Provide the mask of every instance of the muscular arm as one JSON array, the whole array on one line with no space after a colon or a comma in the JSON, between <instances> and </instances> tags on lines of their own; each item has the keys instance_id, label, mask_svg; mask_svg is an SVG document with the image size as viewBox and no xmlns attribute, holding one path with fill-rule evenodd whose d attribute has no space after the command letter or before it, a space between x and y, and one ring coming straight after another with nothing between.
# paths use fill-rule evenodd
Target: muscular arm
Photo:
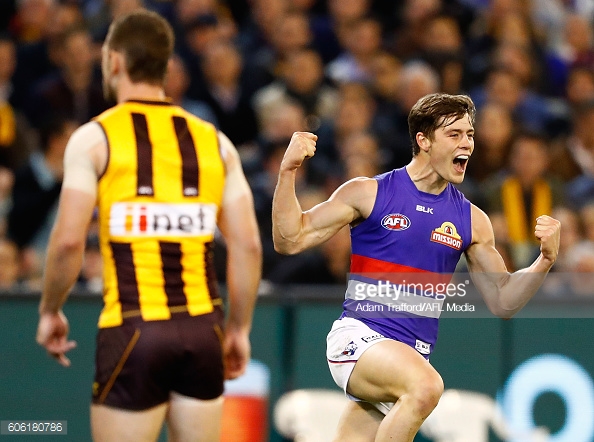
<instances>
[{"instance_id":1,"label":"muscular arm","mask_svg":"<svg viewBox=\"0 0 594 442\"><path fill-rule=\"evenodd\" d=\"M490 220L485 213L473 205L472 210L472 229L473 241L466 253L469 268L472 278L492 313L503 318L510 318L523 308L538 290L556 259L559 247L560 222L547 216L542 216L537 219L535 234L541 243L541 254L530 266L510 274L495 247L494 235Z\"/></svg>"},{"instance_id":2,"label":"muscular arm","mask_svg":"<svg viewBox=\"0 0 594 442\"><path fill-rule=\"evenodd\" d=\"M74 341L67 341L68 333L68 322L61 309L81 269L88 228L96 201L98 171L104 167L107 153L107 145L102 131L96 123L87 123L73 134L67 146L64 159L64 176L57 216L48 245L41 300L39 307L40 316L36 339L62 365L67 366L71 363L64 354L76 345Z\"/></svg>"},{"instance_id":3,"label":"muscular arm","mask_svg":"<svg viewBox=\"0 0 594 442\"><path fill-rule=\"evenodd\" d=\"M48 245L40 312L48 312L55 313L60 310L67 297L68 292L76 280L80 271L88 228L96 201L98 171L101 167L99 151L106 151L106 143L103 133L96 123L87 123L73 134L66 148L64 159L64 176L57 216Z\"/></svg>"},{"instance_id":4,"label":"muscular arm","mask_svg":"<svg viewBox=\"0 0 594 442\"><path fill-rule=\"evenodd\" d=\"M218 226L225 239L227 248L227 285L229 300L229 310L225 332L224 350L225 358L225 376L229 379L235 378L244 372L250 357L249 333L251 328L253 312L261 276L262 250L251 191L242 170L239 155L230 140L220 132L219 138L225 161L227 172L223 200L218 222Z\"/></svg>"},{"instance_id":5,"label":"muscular arm","mask_svg":"<svg viewBox=\"0 0 594 442\"><path fill-rule=\"evenodd\" d=\"M273 229L273 239L275 248L279 253L288 254L295 254L322 243L338 232L343 227L357 220L366 218L371 212L377 191L377 181L367 178L356 178L345 183L337 189L327 201L317 205L309 211L303 212L295 193L295 182L296 170L301 164L304 158L314 156L316 135L298 132L294 134L288 147L280 167L278 180L274 195L272 211Z\"/></svg>"}]
</instances>

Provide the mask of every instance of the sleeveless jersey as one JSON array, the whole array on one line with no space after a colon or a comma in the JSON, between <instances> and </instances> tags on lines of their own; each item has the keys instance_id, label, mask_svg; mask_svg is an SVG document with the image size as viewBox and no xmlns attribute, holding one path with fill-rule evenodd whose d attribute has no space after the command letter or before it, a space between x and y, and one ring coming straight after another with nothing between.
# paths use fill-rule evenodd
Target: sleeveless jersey
<instances>
[{"instance_id":1,"label":"sleeveless jersey","mask_svg":"<svg viewBox=\"0 0 594 442\"><path fill-rule=\"evenodd\" d=\"M194 316L208 313L220 304L212 261L212 248L218 212L222 201L225 178L224 163L220 153L216 128L166 101L127 101L116 106L95 118L105 132L108 144L108 163L98 185L98 198L100 246L104 264L103 277L104 286L103 291L104 307L99 318L99 328L119 326L129 317L140 317L146 321L171 319L172 313L182 312Z\"/></svg>"},{"instance_id":2,"label":"sleeveless jersey","mask_svg":"<svg viewBox=\"0 0 594 442\"><path fill-rule=\"evenodd\" d=\"M445 295L445 291L461 255L471 242L471 203L450 183L438 196L417 190L404 167L375 177L378 184L377 195L370 217L351 229L352 256L348 285L342 316L359 319L376 332L409 345L428 358L437 340L438 320Z\"/></svg>"}]
</instances>

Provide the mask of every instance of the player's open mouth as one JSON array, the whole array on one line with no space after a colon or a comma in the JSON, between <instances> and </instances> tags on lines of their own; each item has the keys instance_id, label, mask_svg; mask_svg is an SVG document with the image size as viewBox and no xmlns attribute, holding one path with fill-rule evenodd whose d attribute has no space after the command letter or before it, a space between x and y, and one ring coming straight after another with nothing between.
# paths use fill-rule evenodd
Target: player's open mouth
<instances>
[{"instance_id":1,"label":"player's open mouth","mask_svg":"<svg viewBox=\"0 0 594 442\"><path fill-rule=\"evenodd\" d=\"M453 163L454 165L454 169L459 173L464 173L469 159L469 155L459 155L454 159Z\"/></svg>"}]
</instances>

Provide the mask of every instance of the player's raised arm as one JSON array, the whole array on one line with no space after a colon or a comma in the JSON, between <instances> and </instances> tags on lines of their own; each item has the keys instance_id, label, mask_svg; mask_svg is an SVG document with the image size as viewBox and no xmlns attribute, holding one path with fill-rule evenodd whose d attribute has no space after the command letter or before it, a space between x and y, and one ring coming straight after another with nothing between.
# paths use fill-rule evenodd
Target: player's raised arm
<instances>
[{"instance_id":1,"label":"player's raised arm","mask_svg":"<svg viewBox=\"0 0 594 442\"><path fill-rule=\"evenodd\" d=\"M531 266L510 274L507 270L502 258L495 248L494 234L490 220L485 213L473 205L472 210L472 227L473 241L466 253L469 268L472 278L492 313L503 318L510 318L518 312L536 293L556 260L559 248L560 228L560 221L545 215L536 219L535 235L541 243L540 254Z\"/></svg>"},{"instance_id":2,"label":"player's raised arm","mask_svg":"<svg viewBox=\"0 0 594 442\"><path fill-rule=\"evenodd\" d=\"M344 226L359 219L366 218L371 211L377 190L377 181L367 178L356 178L341 185L328 200L303 213L296 195L295 188L295 179L297 170L305 159L314 155L317 136L313 134L304 132L295 132L292 137L280 167L277 185L274 194L272 212L273 230L273 237L275 248L279 253L288 254L295 254L324 242Z\"/></svg>"},{"instance_id":3,"label":"player's raised arm","mask_svg":"<svg viewBox=\"0 0 594 442\"><path fill-rule=\"evenodd\" d=\"M229 296L229 312L225 331L224 350L226 378L235 378L244 372L250 357L249 333L251 328L253 311L261 275L262 251L251 191L243 173L239 156L231 141L223 134L219 133L220 144L224 155L226 167L226 179L222 205L218 225L225 239L227 248L227 285Z\"/></svg>"}]
</instances>

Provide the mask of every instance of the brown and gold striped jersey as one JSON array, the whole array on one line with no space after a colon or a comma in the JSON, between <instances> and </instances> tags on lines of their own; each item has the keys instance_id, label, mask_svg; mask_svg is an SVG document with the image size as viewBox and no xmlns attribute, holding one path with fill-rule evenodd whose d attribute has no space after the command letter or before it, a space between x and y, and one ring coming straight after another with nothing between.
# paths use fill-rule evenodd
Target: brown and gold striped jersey
<instances>
[{"instance_id":1,"label":"brown and gold striped jersey","mask_svg":"<svg viewBox=\"0 0 594 442\"><path fill-rule=\"evenodd\" d=\"M99 319L99 328L121 325L127 317L141 317L146 321L170 319L173 312L186 312L193 316L211 312L216 304L220 304L212 262L212 248L218 212L222 202L225 179L225 170L219 147L216 129L178 107L163 101L127 101L112 108L96 118L106 135L108 146L108 163L98 185L98 201L101 251L104 263L104 307Z\"/></svg>"}]
</instances>

